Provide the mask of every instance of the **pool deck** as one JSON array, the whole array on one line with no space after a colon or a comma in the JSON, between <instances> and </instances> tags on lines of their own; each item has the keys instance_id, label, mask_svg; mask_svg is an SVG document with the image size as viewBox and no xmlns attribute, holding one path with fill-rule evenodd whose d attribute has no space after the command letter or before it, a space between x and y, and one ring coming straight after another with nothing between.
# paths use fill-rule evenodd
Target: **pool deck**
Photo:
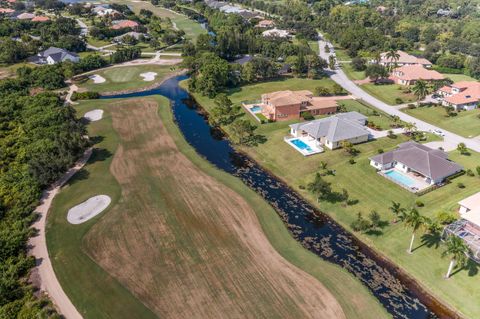
<instances>
[{"instance_id":1,"label":"pool deck","mask_svg":"<svg viewBox=\"0 0 480 319\"><path fill-rule=\"evenodd\" d=\"M425 183L424 177L418 174L411 172L406 173L397 169L393 168L394 169L390 169L383 171L378 171L378 174L393 182L409 191L413 193L416 193L431 186L431 185L426 182ZM394 171L406 177L411 180L412 180L413 184L409 186L392 177L385 173L389 172L390 171Z\"/></svg>"},{"instance_id":2,"label":"pool deck","mask_svg":"<svg viewBox=\"0 0 480 319\"><path fill-rule=\"evenodd\" d=\"M262 107L258 104L261 104L259 103L246 104L242 102L242 104L241 104L244 109L254 117L257 121L261 123L261 119L255 114L261 114L261 111L257 112L252 111L252 108L256 106Z\"/></svg>"},{"instance_id":3,"label":"pool deck","mask_svg":"<svg viewBox=\"0 0 480 319\"><path fill-rule=\"evenodd\" d=\"M300 137L285 136L284 141L291 146L300 153L305 156L308 156L324 152L323 148L317 145L317 143L314 139L306 137ZM307 149L302 149L300 148L291 141L293 140L299 140L308 146L311 150L311 151L305 150Z\"/></svg>"}]
</instances>

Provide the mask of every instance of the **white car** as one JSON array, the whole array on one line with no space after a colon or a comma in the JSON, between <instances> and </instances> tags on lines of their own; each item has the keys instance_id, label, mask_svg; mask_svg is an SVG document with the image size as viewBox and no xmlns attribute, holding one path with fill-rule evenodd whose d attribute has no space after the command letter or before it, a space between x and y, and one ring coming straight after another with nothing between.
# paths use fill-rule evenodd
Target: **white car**
<instances>
[{"instance_id":1,"label":"white car","mask_svg":"<svg viewBox=\"0 0 480 319\"><path fill-rule=\"evenodd\" d=\"M438 136L444 137L445 135L446 134L442 131L438 129L434 129L433 131L433 135L434 134Z\"/></svg>"}]
</instances>

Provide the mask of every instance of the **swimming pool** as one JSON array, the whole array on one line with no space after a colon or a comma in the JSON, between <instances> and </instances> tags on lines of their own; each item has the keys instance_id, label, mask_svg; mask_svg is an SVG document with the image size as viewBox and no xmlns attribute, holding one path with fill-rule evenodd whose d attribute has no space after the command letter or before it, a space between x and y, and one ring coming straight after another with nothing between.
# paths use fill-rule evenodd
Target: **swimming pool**
<instances>
[{"instance_id":1,"label":"swimming pool","mask_svg":"<svg viewBox=\"0 0 480 319\"><path fill-rule=\"evenodd\" d=\"M391 170L384 173L384 174L398 182L409 187L413 186L415 183L415 181L407 176L395 170Z\"/></svg>"},{"instance_id":2,"label":"swimming pool","mask_svg":"<svg viewBox=\"0 0 480 319\"><path fill-rule=\"evenodd\" d=\"M256 105L252 107L251 106L250 111L254 113L258 113L261 112L262 108L260 106Z\"/></svg>"},{"instance_id":3,"label":"swimming pool","mask_svg":"<svg viewBox=\"0 0 480 319\"><path fill-rule=\"evenodd\" d=\"M305 150L309 152L313 152L312 148L305 143L299 139L291 139L290 142L300 149L303 150Z\"/></svg>"}]
</instances>

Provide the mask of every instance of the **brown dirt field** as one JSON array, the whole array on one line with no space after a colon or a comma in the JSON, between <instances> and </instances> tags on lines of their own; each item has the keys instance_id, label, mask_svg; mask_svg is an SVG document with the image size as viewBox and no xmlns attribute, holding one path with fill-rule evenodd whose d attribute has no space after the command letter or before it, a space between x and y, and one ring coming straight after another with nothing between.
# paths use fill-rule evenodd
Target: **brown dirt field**
<instances>
[{"instance_id":1,"label":"brown dirt field","mask_svg":"<svg viewBox=\"0 0 480 319\"><path fill-rule=\"evenodd\" d=\"M127 102L120 102L110 108L114 127L118 134L121 142L112 162L111 171L122 187L122 199L94 226L85 239L85 247L90 256L101 266L117 279L160 317L175 318L346 318L340 306L327 289L313 277L290 264L274 250L264 234L253 210L242 197L200 170L179 151L157 114L157 102L141 100L131 100Z\"/></svg>"}]
</instances>

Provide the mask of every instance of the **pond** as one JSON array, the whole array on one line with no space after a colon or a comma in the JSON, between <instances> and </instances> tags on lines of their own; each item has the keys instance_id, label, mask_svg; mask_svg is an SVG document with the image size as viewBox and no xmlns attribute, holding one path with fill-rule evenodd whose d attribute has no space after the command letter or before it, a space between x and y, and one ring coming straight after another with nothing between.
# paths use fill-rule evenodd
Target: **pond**
<instances>
[{"instance_id":1,"label":"pond","mask_svg":"<svg viewBox=\"0 0 480 319\"><path fill-rule=\"evenodd\" d=\"M320 257L345 269L365 285L394 318L410 318L414 319L437 318L451 318L455 316L418 286L415 281L400 272L397 268L376 254L326 215L318 211L284 183L269 173L247 156L236 151L229 141L221 132L209 126L203 111L185 90L179 86L179 82L186 79L186 76L177 76L166 81L157 88L141 92L104 97L103 98L119 98L138 97L159 94L170 99L175 120L188 143L202 156L217 167L239 178L248 186L259 194L272 205L294 238L305 247Z\"/></svg>"}]
</instances>

